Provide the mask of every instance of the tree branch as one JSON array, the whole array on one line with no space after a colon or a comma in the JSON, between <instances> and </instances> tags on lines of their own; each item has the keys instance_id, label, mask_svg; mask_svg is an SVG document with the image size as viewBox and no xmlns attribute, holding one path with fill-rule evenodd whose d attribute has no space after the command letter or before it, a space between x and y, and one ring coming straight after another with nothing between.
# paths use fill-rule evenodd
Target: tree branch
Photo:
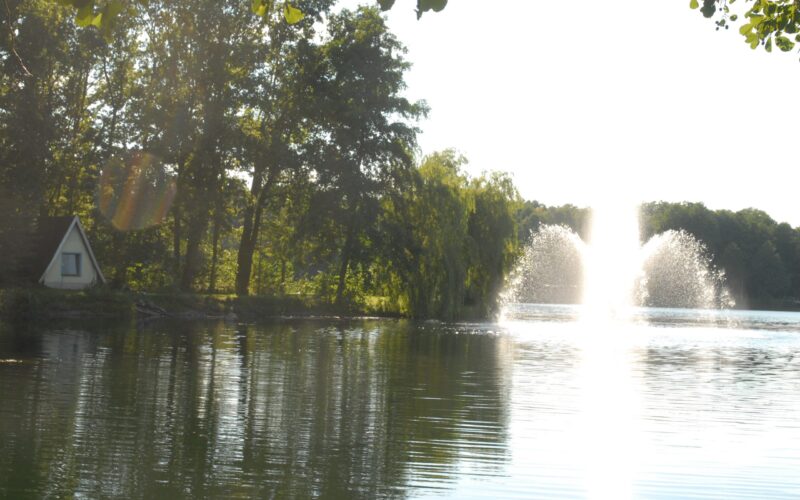
<instances>
[{"instance_id":1,"label":"tree branch","mask_svg":"<svg viewBox=\"0 0 800 500\"><path fill-rule=\"evenodd\" d=\"M33 76L24 63L22 59L16 50L15 43L16 40L11 17L11 11L7 0L3 0L6 11L6 17L10 38L10 51L17 61L25 77L31 77Z\"/></svg>"}]
</instances>

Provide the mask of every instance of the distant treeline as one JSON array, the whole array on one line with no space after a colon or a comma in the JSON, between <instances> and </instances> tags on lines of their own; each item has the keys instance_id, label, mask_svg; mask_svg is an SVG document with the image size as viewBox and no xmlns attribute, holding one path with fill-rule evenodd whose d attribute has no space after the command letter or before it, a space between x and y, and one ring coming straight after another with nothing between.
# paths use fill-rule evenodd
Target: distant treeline
<instances>
[{"instance_id":1,"label":"distant treeline","mask_svg":"<svg viewBox=\"0 0 800 500\"><path fill-rule=\"evenodd\" d=\"M710 210L701 203L673 203L659 202L643 204L641 214L642 236L644 240L655 234L671 229L684 229L702 241L706 246L714 264L725 271L729 288L740 307L768 307L797 305L800 298L800 228L792 228L788 223L778 223L763 211L751 208L735 212L728 210Z\"/></svg>"},{"instance_id":2,"label":"distant treeline","mask_svg":"<svg viewBox=\"0 0 800 500\"><path fill-rule=\"evenodd\" d=\"M778 223L763 211L751 208L734 212L729 210L710 210L701 203L682 203L652 202L641 205L640 220L642 244L655 235L671 229L683 229L703 242L714 266L725 271L727 284L739 307L795 307L800 299L800 228L792 228L788 223ZM585 239L589 237L590 210L569 205L548 207L535 202L526 202L516 215L520 242L541 224L561 224L570 227Z\"/></svg>"}]
</instances>

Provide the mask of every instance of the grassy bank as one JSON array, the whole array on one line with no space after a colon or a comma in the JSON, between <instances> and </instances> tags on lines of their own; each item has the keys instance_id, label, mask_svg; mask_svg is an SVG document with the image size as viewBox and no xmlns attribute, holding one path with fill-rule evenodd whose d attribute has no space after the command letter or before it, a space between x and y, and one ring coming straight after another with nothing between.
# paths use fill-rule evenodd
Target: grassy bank
<instances>
[{"instance_id":1,"label":"grassy bank","mask_svg":"<svg viewBox=\"0 0 800 500\"><path fill-rule=\"evenodd\" d=\"M9 321L34 321L67 318L148 319L163 317L189 319L214 318L247 321L253 321L285 316L378 316L397 317L402 315L391 308L388 301L380 297L370 297L361 304L349 304L335 305L313 297L291 296L245 296L210 294L170 293L135 293L98 288L81 291L71 291L33 287L23 288L0 289L0 318Z\"/></svg>"},{"instance_id":2,"label":"grassy bank","mask_svg":"<svg viewBox=\"0 0 800 500\"><path fill-rule=\"evenodd\" d=\"M37 288L20 288L0 289L0 318L9 321L33 321L57 318L76 318L91 317L112 319L117 318L121 319L130 318L135 315L135 303L128 294L106 290L95 289L84 291L64 291L35 287Z\"/></svg>"}]
</instances>

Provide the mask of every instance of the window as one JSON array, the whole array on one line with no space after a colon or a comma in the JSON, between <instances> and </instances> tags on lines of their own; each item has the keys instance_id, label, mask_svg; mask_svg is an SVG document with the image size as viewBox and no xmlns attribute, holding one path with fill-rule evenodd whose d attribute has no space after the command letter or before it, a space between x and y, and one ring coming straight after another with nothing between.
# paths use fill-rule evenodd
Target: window
<instances>
[{"instance_id":1,"label":"window","mask_svg":"<svg viewBox=\"0 0 800 500\"><path fill-rule=\"evenodd\" d=\"M61 266L61 276L81 276L81 253L62 253Z\"/></svg>"}]
</instances>

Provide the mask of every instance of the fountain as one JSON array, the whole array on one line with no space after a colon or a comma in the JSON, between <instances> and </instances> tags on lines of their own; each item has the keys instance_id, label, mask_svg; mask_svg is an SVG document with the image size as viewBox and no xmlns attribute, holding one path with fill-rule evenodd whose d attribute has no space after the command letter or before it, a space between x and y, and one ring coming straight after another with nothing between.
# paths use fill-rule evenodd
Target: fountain
<instances>
[{"instance_id":1,"label":"fountain","mask_svg":"<svg viewBox=\"0 0 800 500\"><path fill-rule=\"evenodd\" d=\"M637 207L632 204L614 203L593 211L591 235L587 244L570 228L560 225L544 225L532 234L520 260L510 276L505 290L500 299L502 304L522 303L583 304L585 313L592 317L599 315L626 316L632 307L655 307L707 309L733 307L733 300L725 285L724 271L716 269L712 264L705 245L686 231L670 230L654 236L642 246L640 241Z\"/></svg>"},{"instance_id":2,"label":"fountain","mask_svg":"<svg viewBox=\"0 0 800 500\"><path fill-rule=\"evenodd\" d=\"M655 307L718 309L733 307L734 302L725 285L724 271L715 268L711 263L705 246L692 235L684 230L670 230L654 236L641 248L642 273L636 285L636 301L640 306Z\"/></svg>"},{"instance_id":3,"label":"fountain","mask_svg":"<svg viewBox=\"0 0 800 500\"><path fill-rule=\"evenodd\" d=\"M509 284L501 298L501 303L531 303L564 304L580 302L584 278L583 257L585 253L585 244L578 235L567 226L559 225L543 225L538 231L532 234L518 263L509 278Z\"/></svg>"}]
</instances>

